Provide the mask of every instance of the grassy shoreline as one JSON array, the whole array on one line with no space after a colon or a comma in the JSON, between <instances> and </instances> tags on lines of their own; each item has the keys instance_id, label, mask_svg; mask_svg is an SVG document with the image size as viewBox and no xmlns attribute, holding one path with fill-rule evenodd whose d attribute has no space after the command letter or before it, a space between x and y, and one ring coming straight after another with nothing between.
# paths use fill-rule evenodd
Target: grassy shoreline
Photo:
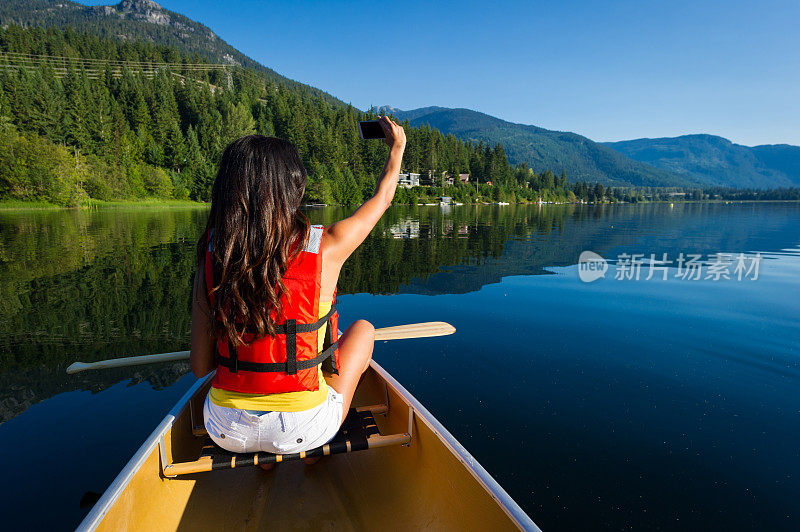
<instances>
[{"instance_id":1,"label":"grassy shoreline","mask_svg":"<svg viewBox=\"0 0 800 532\"><path fill-rule=\"evenodd\" d=\"M91 200L84 204L76 206L62 206L42 201L6 200L0 201L0 211L19 210L86 210L109 209L133 209L142 207L151 208L200 208L207 207L209 203L198 202L187 200L178 200L154 198L148 198L139 200L115 200L109 201L95 200Z\"/></svg>"},{"instance_id":2,"label":"grassy shoreline","mask_svg":"<svg viewBox=\"0 0 800 532\"><path fill-rule=\"evenodd\" d=\"M92 200L83 205L66 207L42 201L0 200L0 211L31 210L121 210L141 208L153 209L158 208L168 209L183 208L207 208L211 204L202 202L153 198L138 200L116 200L110 201ZM798 203L800 200L733 200L707 199L705 200L658 201L644 201L635 203L615 202L609 202L589 204L585 203L583 205L619 205L652 204L659 203L663 204L716 203ZM580 202L560 202L558 203L545 203L545 205L582 205ZM470 202L462 205L497 205L494 203ZM536 205L536 202L517 202L510 205ZM396 203L397 206L419 206L419 204ZM329 204L330 207L340 207L343 205Z\"/></svg>"}]
</instances>

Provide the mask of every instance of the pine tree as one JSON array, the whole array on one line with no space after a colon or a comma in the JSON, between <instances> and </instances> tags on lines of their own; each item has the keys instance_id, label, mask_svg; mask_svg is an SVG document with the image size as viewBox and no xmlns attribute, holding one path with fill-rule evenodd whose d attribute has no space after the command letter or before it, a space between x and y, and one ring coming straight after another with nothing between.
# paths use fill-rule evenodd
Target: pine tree
<instances>
[{"instance_id":1,"label":"pine tree","mask_svg":"<svg viewBox=\"0 0 800 532\"><path fill-rule=\"evenodd\" d=\"M234 105L230 103L227 105L223 133L223 144L226 145L235 140L243 136L253 134L256 132L255 128L256 124L249 109L243 102L239 102L238 104Z\"/></svg>"}]
</instances>

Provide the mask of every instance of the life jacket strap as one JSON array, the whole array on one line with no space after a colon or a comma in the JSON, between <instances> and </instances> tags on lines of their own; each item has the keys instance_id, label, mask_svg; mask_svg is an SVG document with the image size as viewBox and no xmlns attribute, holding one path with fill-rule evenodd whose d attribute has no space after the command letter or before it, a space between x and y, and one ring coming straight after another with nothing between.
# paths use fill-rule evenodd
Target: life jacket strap
<instances>
[{"instance_id":1,"label":"life jacket strap","mask_svg":"<svg viewBox=\"0 0 800 532\"><path fill-rule=\"evenodd\" d=\"M322 368L325 372L337 375L339 375L336 356L331 356L322 361ZM323 343L323 349L327 350L331 345L336 344L335 347L338 346L338 338L336 342L333 341L333 334L335 327L333 320L328 322L328 327L326 330L325 337Z\"/></svg>"},{"instance_id":2,"label":"life jacket strap","mask_svg":"<svg viewBox=\"0 0 800 532\"><path fill-rule=\"evenodd\" d=\"M336 311L336 305L333 303L330 310L316 322L308 324L301 323L297 325L296 320L288 320L285 324L280 324L275 326L275 334L283 334L288 335L294 333L307 333L316 331L322 327L326 323L327 323ZM293 329L292 333L289 332L288 327L290 321L294 323L292 325Z\"/></svg>"},{"instance_id":3,"label":"life jacket strap","mask_svg":"<svg viewBox=\"0 0 800 532\"><path fill-rule=\"evenodd\" d=\"M231 367L229 368L232 373L238 373L238 354L237 347L234 343L229 340L228 343L228 350L231 362Z\"/></svg>"},{"instance_id":4,"label":"life jacket strap","mask_svg":"<svg viewBox=\"0 0 800 532\"><path fill-rule=\"evenodd\" d=\"M214 349L214 358L217 363L223 358L227 361L225 365L231 373L238 373L238 356L237 347L229 338L227 341L227 348L229 357L224 357L220 354L219 347L219 342L215 342Z\"/></svg>"},{"instance_id":5,"label":"life jacket strap","mask_svg":"<svg viewBox=\"0 0 800 532\"><path fill-rule=\"evenodd\" d=\"M297 330L297 325L296 320L291 319L286 321L284 325L286 332L286 373L289 375L296 375L298 370L297 363L297 352L296 348Z\"/></svg>"},{"instance_id":6,"label":"life jacket strap","mask_svg":"<svg viewBox=\"0 0 800 532\"><path fill-rule=\"evenodd\" d=\"M306 324L307 323L296 324L295 328L296 333L307 333L316 331L329 321L336 311L336 305L334 301L331 308L325 315L315 322ZM287 330L286 324L275 324L275 335L285 335L289 334ZM258 334L254 329L248 327L243 330L244 333L253 334Z\"/></svg>"},{"instance_id":7,"label":"life jacket strap","mask_svg":"<svg viewBox=\"0 0 800 532\"><path fill-rule=\"evenodd\" d=\"M268 363L263 363L234 359L222 356L217 351L217 363L233 372L233 368L237 368L237 371L262 372L283 372L288 373L288 362ZM339 345L339 340L335 342L312 359L295 361L296 368L295 372L310 369L320 364L333 355Z\"/></svg>"}]
</instances>

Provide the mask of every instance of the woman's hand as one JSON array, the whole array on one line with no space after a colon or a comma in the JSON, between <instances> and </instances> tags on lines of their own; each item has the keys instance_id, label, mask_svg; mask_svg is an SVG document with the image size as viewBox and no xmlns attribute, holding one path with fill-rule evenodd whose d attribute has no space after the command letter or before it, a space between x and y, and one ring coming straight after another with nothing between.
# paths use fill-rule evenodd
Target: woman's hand
<instances>
[{"instance_id":1,"label":"woman's hand","mask_svg":"<svg viewBox=\"0 0 800 532\"><path fill-rule=\"evenodd\" d=\"M399 125L385 116L379 118L379 122L384 132L385 136L384 142L393 150L397 149L402 152L404 150L406 143L406 135L403 127Z\"/></svg>"}]
</instances>

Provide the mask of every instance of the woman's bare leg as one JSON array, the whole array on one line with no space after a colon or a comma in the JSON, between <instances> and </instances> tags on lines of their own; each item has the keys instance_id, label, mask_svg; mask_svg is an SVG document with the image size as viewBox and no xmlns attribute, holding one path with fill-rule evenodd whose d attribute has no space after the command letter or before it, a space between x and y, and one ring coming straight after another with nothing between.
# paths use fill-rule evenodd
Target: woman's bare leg
<instances>
[{"instance_id":1,"label":"woman's bare leg","mask_svg":"<svg viewBox=\"0 0 800 532\"><path fill-rule=\"evenodd\" d=\"M325 374L326 383L343 396L343 409L342 422L349 409L361 376L369 366L374 345L374 326L366 320L358 320L351 325L342 335L339 340L339 375ZM309 465L316 463L321 457L304 458L305 463Z\"/></svg>"},{"instance_id":2,"label":"woman's bare leg","mask_svg":"<svg viewBox=\"0 0 800 532\"><path fill-rule=\"evenodd\" d=\"M357 320L340 336L339 353L339 375L325 375L326 382L343 396L343 417L347 414L360 378L364 371L369 367L374 345L374 326L366 320Z\"/></svg>"}]
</instances>

